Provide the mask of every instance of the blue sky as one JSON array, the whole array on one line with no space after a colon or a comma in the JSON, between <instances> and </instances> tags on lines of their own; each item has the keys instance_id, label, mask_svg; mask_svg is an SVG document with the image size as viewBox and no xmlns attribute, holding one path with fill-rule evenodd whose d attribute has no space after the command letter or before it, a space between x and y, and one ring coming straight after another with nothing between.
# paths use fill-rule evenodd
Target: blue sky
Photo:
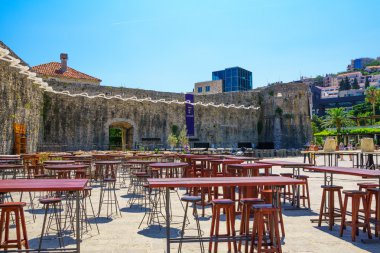
<instances>
[{"instance_id":1,"label":"blue sky","mask_svg":"<svg viewBox=\"0 0 380 253\"><path fill-rule=\"evenodd\" d=\"M191 91L195 82L210 80L212 71L234 66L240 66L253 72L253 87L264 86L269 82L298 80L300 75L307 76L344 71L351 58L380 56L380 23L379 19L380 1L374 0L361 1L351 0L273 0L229 1L219 0L165 1L153 0L119 1L37 0L33 1L13 0L0 0L1 11L0 20L0 39L10 47L22 58L32 66L52 61L59 61L59 54L66 51L69 55L69 66L103 80L101 85L107 85L180 92Z\"/></svg>"}]
</instances>

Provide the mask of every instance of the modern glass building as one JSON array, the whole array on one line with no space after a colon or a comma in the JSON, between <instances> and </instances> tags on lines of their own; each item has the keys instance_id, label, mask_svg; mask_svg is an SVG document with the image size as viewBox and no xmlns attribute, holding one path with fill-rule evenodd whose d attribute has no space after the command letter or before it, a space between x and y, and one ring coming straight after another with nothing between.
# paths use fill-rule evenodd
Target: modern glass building
<instances>
[{"instance_id":1,"label":"modern glass building","mask_svg":"<svg viewBox=\"0 0 380 253\"><path fill-rule=\"evenodd\" d=\"M239 67L233 67L231 68L226 68L225 70L217 71L212 72L212 80L223 80L223 92L240 91L244 91L251 90L252 88L252 72L249 71Z\"/></svg>"}]
</instances>

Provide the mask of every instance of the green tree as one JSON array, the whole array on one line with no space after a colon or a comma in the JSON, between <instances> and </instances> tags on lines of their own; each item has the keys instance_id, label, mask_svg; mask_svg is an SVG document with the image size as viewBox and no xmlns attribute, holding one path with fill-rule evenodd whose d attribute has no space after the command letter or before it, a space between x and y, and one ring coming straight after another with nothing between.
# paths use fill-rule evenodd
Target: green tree
<instances>
[{"instance_id":1,"label":"green tree","mask_svg":"<svg viewBox=\"0 0 380 253\"><path fill-rule=\"evenodd\" d=\"M324 82L324 77L320 75L319 75L315 77L314 80L314 85L319 86L323 86Z\"/></svg>"},{"instance_id":2,"label":"green tree","mask_svg":"<svg viewBox=\"0 0 380 253\"><path fill-rule=\"evenodd\" d=\"M311 122L312 128L313 133L317 133L320 132L325 129L323 126L323 118L321 117L316 116L318 115L313 115Z\"/></svg>"},{"instance_id":3,"label":"green tree","mask_svg":"<svg viewBox=\"0 0 380 253\"><path fill-rule=\"evenodd\" d=\"M350 90L351 88L350 82L347 76L346 76L344 80L345 91L346 90Z\"/></svg>"},{"instance_id":4,"label":"green tree","mask_svg":"<svg viewBox=\"0 0 380 253\"><path fill-rule=\"evenodd\" d=\"M345 84L343 78L339 83L339 91L341 91L345 90Z\"/></svg>"},{"instance_id":5,"label":"green tree","mask_svg":"<svg viewBox=\"0 0 380 253\"><path fill-rule=\"evenodd\" d=\"M367 77L366 76L365 83L365 89L369 88L370 86L369 78Z\"/></svg>"},{"instance_id":6,"label":"green tree","mask_svg":"<svg viewBox=\"0 0 380 253\"><path fill-rule=\"evenodd\" d=\"M337 130L338 143L339 141L342 126L343 127L353 125L353 121L349 118L349 114L343 109L345 108L333 108L328 110L324 120L322 126L327 127L335 127Z\"/></svg>"},{"instance_id":7,"label":"green tree","mask_svg":"<svg viewBox=\"0 0 380 253\"><path fill-rule=\"evenodd\" d=\"M352 85L352 89L360 89L360 87L356 78L355 77Z\"/></svg>"},{"instance_id":8,"label":"green tree","mask_svg":"<svg viewBox=\"0 0 380 253\"><path fill-rule=\"evenodd\" d=\"M172 149L177 145L178 141L178 140L175 134L171 133L170 133L167 140L168 143Z\"/></svg>"},{"instance_id":9,"label":"green tree","mask_svg":"<svg viewBox=\"0 0 380 253\"><path fill-rule=\"evenodd\" d=\"M365 96L365 101L371 104L372 106L372 115L375 115L376 108L376 104L379 100L380 94L379 90L377 89L373 86L372 86L368 88L365 93L366 97Z\"/></svg>"},{"instance_id":10,"label":"green tree","mask_svg":"<svg viewBox=\"0 0 380 253\"><path fill-rule=\"evenodd\" d=\"M181 130L178 137L178 141L180 145L184 148L189 145L189 140L187 134L187 129L185 125Z\"/></svg>"}]
</instances>

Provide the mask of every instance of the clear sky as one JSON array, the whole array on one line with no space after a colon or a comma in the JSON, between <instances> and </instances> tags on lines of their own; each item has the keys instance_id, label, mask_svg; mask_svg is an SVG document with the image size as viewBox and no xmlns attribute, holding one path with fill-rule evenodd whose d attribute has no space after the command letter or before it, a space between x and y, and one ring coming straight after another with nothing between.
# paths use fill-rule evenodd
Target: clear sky
<instances>
[{"instance_id":1,"label":"clear sky","mask_svg":"<svg viewBox=\"0 0 380 253\"><path fill-rule=\"evenodd\" d=\"M229 67L238 66L253 71L253 87L265 86L268 82L299 80L300 75L307 76L344 71L351 58L380 56L380 1L376 0L239 0L190 0L186 1L136 0L102 0L37 0L33 1L15 0L0 0L0 39L32 66L53 61L59 61L59 54L66 51L69 55L69 66L103 80L101 85L107 85L180 92L191 91L195 82L211 80L211 72Z\"/></svg>"}]
</instances>

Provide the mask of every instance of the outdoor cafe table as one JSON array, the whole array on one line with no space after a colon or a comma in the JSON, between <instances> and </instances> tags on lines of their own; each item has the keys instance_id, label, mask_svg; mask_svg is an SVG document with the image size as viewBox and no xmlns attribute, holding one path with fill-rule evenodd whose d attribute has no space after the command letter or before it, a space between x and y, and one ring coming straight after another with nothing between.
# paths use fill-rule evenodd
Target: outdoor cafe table
<instances>
[{"instance_id":1,"label":"outdoor cafe table","mask_svg":"<svg viewBox=\"0 0 380 253\"><path fill-rule=\"evenodd\" d=\"M159 176L162 177L164 176L164 171L162 170L166 170L165 173L165 177L171 177L169 178L178 177L180 176L184 173L181 171L182 169L190 165L188 163L180 162L175 162L171 163L152 163L148 165L153 169L151 170L155 170L159 171Z\"/></svg>"},{"instance_id":2,"label":"outdoor cafe table","mask_svg":"<svg viewBox=\"0 0 380 253\"><path fill-rule=\"evenodd\" d=\"M261 158L254 157L238 156L225 156L225 158L229 159L233 159L242 160L248 163L258 162L260 159Z\"/></svg>"},{"instance_id":3,"label":"outdoor cafe table","mask_svg":"<svg viewBox=\"0 0 380 253\"><path fill-rule=\"evenodd\" d=\"M39 192L50 191L54 192L59 191L76 191L76 234L76 248L65 248L64 251L67 252L80 252L80 244L81 240L80 229L80 192L83 191L87 183L87 179L16 179L12 180L0 180L0 193L15 192ZM46 249L42 252L47 252L60 251L60 250ZM29 252L33 250L19 250L16 252Z\"/></svg>"},{"instance_id":4,"label":"outdoor cafe table","mask_svg":"<svg viewBox=\"0 0 380 253\"><path fill-rule=\"evenodd\" d=\"M337 167L315 166L308 166L310 167L306 167L306 169L319 172L324 172L324 179L325 185L333 185L333 176L334 174L338 174L356 176L378 179L379 186L380 184L380 171L378 170L370 170L354 168L341 167ZM380 208L377 208L377 215L378 219L380 219ZM375 220L375 226L380 226L380 220L377 220L376 222ZM364 239L361 241L366 242L373 242L375 241L370 239L368 240L364 240ZM380 193L378 196L378 203L380 203ZM380 239L375 242L380 243ZM329 172L330 176L327 175Z\"/></svg>"},{"instance_id":5,"label":"outdoor cafe table","mask_svg":"<svg viewBox=\"0 0 380 253\"><path fill-rule=\"evenodd\" d=\"M7 163L1 163L0 166L0 174L2 174L2 179L5 179L6 173L8 171L12 171L14 180L16 178L17 170L25 168L24 167L24 166L19 164Z\"/></svg>"},{"instance_id":6,"label":"outdoor cafe table","mask_svg":"<svg viewBox=\"0 0 380 253\"><path fill-rule=\"evenodd\" d=\"M19 155L0 155L0 163L11 163L9 162L16 163L21 162L22 159L21 158Z\"/></svg>"},{"instance_id":7,"label":"outdoor cafe table","mask_svg":"<svg viewBox=\"0 0 380 253\"><path fill-rule=\"evenodd\" d=\"M298 162L284 161L258 161L257 163L271 164L273 166L279 166L282 168L292 168L294 177L300 176L300 170L305 168L306 167L312 165ZM300 209L300 187L297 187L296 196L297 203L296 205L296 209Z\"/></svg>"},{"instance_id":8,"label":"outdoor cafe table","mask_svg":"<svg viewBox=\"0 0 380 253\"><path fill-rule=\"evenodd\" d=\"M83 164L62 164L58 165L48 165L44 166L44 168L50 171L55 171L53 172L61 171L65 171L82 170L86 169L90 166L89 165Z\"/></svg>"},{"instance_id":9,"label":"outdoor cafe table","mask_svg":"<svg viewBox=\"0 0 380 253\"><path fill-rule=\"evenodd\" d=\"M62 164L60 165L65 164L74 164L77 162L74 160L47 160L49 161L44 161L44 165L46 166L47 165L58 165Z\"/></svg>"},{"instance_id":10,"label":"outdoor cafe table","mask_svg":"<svg viewBox=\"0 0 380 253\"><path fill-rule=\"evenodd\" d=\"M166 203L170 203L170 188L180 188L184 187L188 188L215 187L247 187L270 186L274 188L275 192L273 200L274 204L277 208L278 202L278 195L280 186L301 184L303 181L290 178L282 177L262 176L264 177L225 177L203 178L150 178L148 180L149 188L166 188ZM169 205L165 205L166 225L166 253L170 253L170 243L174 242L178 243L180 239L170 238L170 209ZM183 238L183 242L193 242L199 239L192 237ZM203 237L202 240L208 241L213 238L208 237ZM235 236L236 239L239 239L239 236Z\"/></svg>"}]
</instances>

